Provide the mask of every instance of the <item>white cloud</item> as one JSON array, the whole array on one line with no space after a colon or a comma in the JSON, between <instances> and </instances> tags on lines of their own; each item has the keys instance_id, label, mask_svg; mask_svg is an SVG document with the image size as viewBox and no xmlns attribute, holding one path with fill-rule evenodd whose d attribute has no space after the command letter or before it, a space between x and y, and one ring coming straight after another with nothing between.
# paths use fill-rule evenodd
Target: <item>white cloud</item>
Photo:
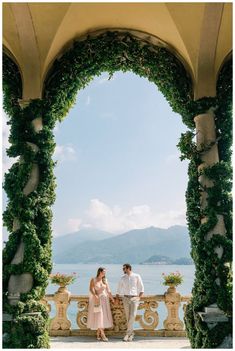
<instances>
[{"instance_id":1,"label":"white cloud","mask_svg":"<svg viewBox=\"0 0 235 351\"><path fill-rule=\"evenodd\" d=\"M163 228L167 228L173 225L186 225L185 214L186 210L184 208L176 210L174 209L161 213L153 212L151 208L147 204L142 205L134 206L128 210L124 211L118 206L111 207L104 203L98 199L91 199L89 208L85 213L84 219L81 224L82 228L85 224L87 226L112 232L122 232L133 229L138 229L147 227L152 226Z\"/></svg>"},{"instance_id":2,"label":"white cloud","mask_svg":"<svg viewBox=\"0 0 235 351\"><path fill-rule=\"evenodd\" d=\"M75 232L79 230L82 222L82 220L78 218L71 218L69 219L68 220L68 224L67 229L68 227L68 232Z\"/></svg>"},{"instance_id":3,"label":"white cloud","mask_svg":"<svg viewBox=\"0 0 235 351\"><path fill-rule=\"evenodd\" d=\"M79 217L70 218L62 223L59 227L54 228L55 233L58 235L77 231L83 228L90 228L102 230L118 234L119 233L123 233L130 230L146 228L152 226L162 228L167 228L174 225L186 225L185 215L186 211L183 206L179 209L174 209L160 213L153 211L147 204L134 206L124 211L121 207L116 205L111 207L98 199L92 199L87 210L82 214L80 213Z\"/></svg>"},{"instance_id":4,"label":"white cloud","mask_svg":"<svg viewBox=\"0 0 235 351\"><path fill-rule=\"evenodd\" d=\"M68 145L56 145L54 153L53 158L59 161L59 162L68 161L75 161L77 157L76 158L76 154L75 150L71 144L66 144Z\"/></svg>"}]
</instances>

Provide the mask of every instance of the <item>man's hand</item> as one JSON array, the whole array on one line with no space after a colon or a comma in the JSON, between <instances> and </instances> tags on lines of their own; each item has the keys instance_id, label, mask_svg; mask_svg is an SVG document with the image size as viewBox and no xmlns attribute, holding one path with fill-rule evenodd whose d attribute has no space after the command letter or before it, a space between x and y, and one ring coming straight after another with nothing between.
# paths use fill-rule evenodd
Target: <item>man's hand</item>
<instances>
[{"instance_id":1,"label":"man's hand","mask_svg":"<svg viewBox=\"0 0 235 351\"><path fill-rule=\"evenodd\" d=\"M116 294L115 303L117 305L120 303L119 296L120 295Z\"/></svg>"},{"instance_id":2,"label":"man's hand","mask_svg":"<svg viewBox=\"0 0 235 351\"><path fill-rule=\"evenodd\" d=\"M119 301L120 302L118 298L114 298L114 305L119 305Z\"/></svg>"}]
</instances>

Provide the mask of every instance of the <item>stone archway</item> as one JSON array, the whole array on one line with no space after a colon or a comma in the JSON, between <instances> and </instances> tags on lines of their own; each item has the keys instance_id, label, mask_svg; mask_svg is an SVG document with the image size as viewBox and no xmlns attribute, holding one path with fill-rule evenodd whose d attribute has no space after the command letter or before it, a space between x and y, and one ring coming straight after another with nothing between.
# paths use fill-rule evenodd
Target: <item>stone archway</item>
<instances>
[{"instance_id":1,"label":"stone archway","mask_svg":"<svg viewBox=\"0 0 235 351\"><path fill-rule=\"evenodd\" d=\"M191 161L189 168L189 184L187 194L187 214L192 246L192 256L196 265L196 278L194 288L194 298L186 317L186 323L192 347L217 347L230 332L231 324L226 320L216 329L211 328L199 317L204 307L211 308L214 303L227 313L230 296L221 292L226 287L229 271L224 264L231 261L230 214L226 215L224 208L230 209L229 194L229 167L230 157L225 149L231 141L231 135L223 134L227 127L218 115L218 111L223 112L224 104L228 105L231 98L231 83L229 83L227 96L224 96L223 88L228 82L231 76L229 69L222 76L217 97L193 101L192 82L183 65L167 48L156 46L127 32L108 32L75 41L53 65L45 80L43 98L25 102L19 101L21 91L19 74L15 82L12 78L18 69L7 56L4 61L5 110L11 117L11 146L8 152L10 156L20 156L20 161L14 164L6 176L4 186L9 198L8 206L4 214L4 221L11 235L4 251L4 309L13 318L13 322L6 322L6 345L25 347L48 347L48 336L46 331L47 313L40 301L44 294L48 276L51 270L51 206L55 198L52 154L55 146L52 131L56 121L63 119L74 102L79 89L83 88L94 76L106 70L111 75L117 70L125 71L129 70L154 82L166 98L174 111L180 113L184 122L191 130L181 137L180 146L183 158L188 157ZM20 333L26 325L29 331L26 340L16 341L14 336ZM193 142L195 123L198 134L197 145ZM227 171L224 183L220 186L222 173ZM224 118L228 121L230 117L229 109ZM220 328L221 334L215 338Z\"/></svg>"}]
</instances>

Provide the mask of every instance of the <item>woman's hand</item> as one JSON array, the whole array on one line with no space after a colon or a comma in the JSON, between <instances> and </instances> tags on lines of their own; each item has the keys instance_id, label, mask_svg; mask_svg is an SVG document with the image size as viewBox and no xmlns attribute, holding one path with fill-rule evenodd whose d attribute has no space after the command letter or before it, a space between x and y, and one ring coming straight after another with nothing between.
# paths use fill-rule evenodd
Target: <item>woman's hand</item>
<instances>
[{"instance_id":1,"label":"woman's hand","mask_svg":"<svg viewBox=\"0 0 235 351\"><path fill-rule=\"evenodd\" d=\"M95 304L97 304L97 306L100 302L99 297L96 295L94 295L95 300Z\"/></svg>"},{"instance_id":2,"label":"woman's hand","mask_svg":"<svg viewBox=\"0 0 235 351\"><path fill-rule=\"evenodd\" d=\"M111 297L110 295L110 300L111 300L113 304L115 304L115 300L112 295Z\"/></svg>"}]
</instances>

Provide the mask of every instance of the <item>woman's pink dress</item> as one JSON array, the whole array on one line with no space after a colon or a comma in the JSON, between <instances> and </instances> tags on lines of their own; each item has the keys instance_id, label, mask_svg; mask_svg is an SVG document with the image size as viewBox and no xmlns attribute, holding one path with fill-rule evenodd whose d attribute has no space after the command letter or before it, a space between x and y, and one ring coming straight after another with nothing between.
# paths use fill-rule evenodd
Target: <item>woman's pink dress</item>
<instances>
[{"instance_id":1,"label":"woman's pink dress","mask_svg":"<svg viewBox=\"0 0 235 351\"><path fill-rule=\"evenodd\" d=\"M96 278L94 278L94 285L96 293L99 296L101 308L101 312L94 312L95 298L91 293L89 297L88 313L87 324L87 328L94 330L96 330L99 328L106 329L104 328L109 328L113 327L113 322L110 305L109 299L109 295L108 295L110 292L108 284L105 284L101 281L103 280L99 281L98 282Z\"/></svg>"}]
</instances>

